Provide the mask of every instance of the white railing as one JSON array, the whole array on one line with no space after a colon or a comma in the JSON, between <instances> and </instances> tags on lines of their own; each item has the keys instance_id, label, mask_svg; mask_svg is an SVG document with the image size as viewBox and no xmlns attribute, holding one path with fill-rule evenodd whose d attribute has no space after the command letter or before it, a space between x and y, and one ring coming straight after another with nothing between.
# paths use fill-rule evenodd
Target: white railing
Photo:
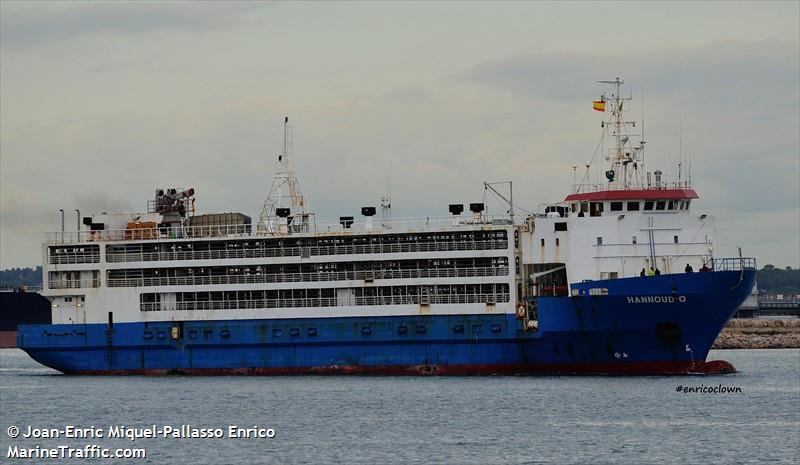
<instances>
[{"instance_id":1,"label":"white railing","mask_svg":"<svg viewBox=\"0 0 800 465\"><path fill-rule=\"evenodd\" d=\"M94 242L163 240L210 237L250 237L255 238L288 237L315 235L340 235L344 234L425 232L436 231L456 231L488 225L509 225L510 221L507 216L497 216L481 215L480 217L466 216L459 216L455 225L453 217L431 217L396 219L384 221L375 218L370 224L360 218L351 224L349 228L344 228L339 222L322 222L309 225L309 231L305 233L269 232L255 226L238 224L213 226L204 225L198 226L184 226L169 228L137 229L109 229L98 231L83 231L47 232L45 241L49 244L60 244Z\"/></svg>"},{"instance_id":2,"label":"white railing","mask_svg":"<svg viewBox=\"0 0 800 465\"><path fill-rule=\"evenodd\" d=\"M495 240L454 242L424 242L393 244L374 244L331 246L285 247L243 249L196 251L124 252L107 252L106 261L110 263L152 261L189 260L260 258L304 256L363 254L396 253L442 251L479 250L505 249L509 246L507 239Z\"/></svg>"},{"instance_id":3,"label":"white railing","mask_svg":"<svg viewBox=\"0 0 800 465\"><path fill-rule=\"evenodd\" d=\"M210 301L187 301L171 303L147 302L140 303L140 310L146 312L150 311L225 310L279 308L320 307L339 307L377 305L383 306L390 305L416 305L422 303L434 304L503 303L509 302L509 293L498 293L496 294L484 294L432 295L425 297L414 295L371 296L339 298L335 297L325 298L269 299Z\"/></svg>"},{"instance_id":4,"label":"white railing","mask_svg":"<svg viewBox=\"0 0 800 465\"><path fill-rule=\"evenodd\" d=\"M506 267L484 267L462 268L389 270L325 272L264 274L212 275L201 275L174 277L118 278L108 278L108 287L134 287L187 285L185 286L209 285L280 283L361 280L384 279L444 278L449 277L484 277L507 276L510 268Z\"/></svg>"},{"instance_id":5,"label":"white railing","mask_svg":"<svg viewBox=\"0 0 800 465\"><path fill-rule=\"evenodd\" d=\"M711 263L711 271L731 271L752 270L756 270L756 258L730 257L728 258L712 258Z\"/></svg>"},{"instance_id":6,"label":"white railing","mask_svg":"<svg viewBox=\"0 0 800 465\"><path fill-rule=\"evenodd\" d=\"M99 250L95 253L61 253L49 255L48 260L49 264L76 264L99 263L100 259Z\"/></svg>"},{"instance_id":7,"label":"white railing","mask_svg":"<svg viewBox=\"0 0 800 465\"><path fill-rule=\"evenodd\" d=\"M692 187L690 183L686 180L679 181L671 176L662 175L660 183L656 186L654 176L650 185L645 185L632 184L626 185L621 182L614 182L610 183L606 182L594 183L595 182L577 183L572 185L572 193L584 193L604 191L637 190L656 190L679 189L687 189Z\"/></svg>"},{"instance_id":8,"label":"white railing","mask_svg":"<svg viewBox=\"0 0 800 465\"><path fill-rule=\"evenodd\" d=\"M79 279L75 280L58 280L52 280L48 282L48 287L51 289L70 289L91 288L89 287L95 288L100 287L100 279L93 279L88 281Z\"/></svg>"}]
</instances>

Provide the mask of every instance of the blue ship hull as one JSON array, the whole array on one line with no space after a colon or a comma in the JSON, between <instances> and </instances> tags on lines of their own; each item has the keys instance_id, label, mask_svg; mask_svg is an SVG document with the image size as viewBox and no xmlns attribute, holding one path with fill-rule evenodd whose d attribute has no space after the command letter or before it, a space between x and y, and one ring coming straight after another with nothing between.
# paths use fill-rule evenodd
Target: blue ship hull
<instances>
[{"instance_id":1,"label":"blue ship hull","mask_svg":"<svg viewBox=\"0 0 800 465\"><path fill-rule=\"evenodd\" d=\"M19 326L18 345L40 363L69 374L288 374L311 373L438 374L605 373L678 373L720 371L727 367L706 362L707 353L722 328L750 292L757 274L754 270L666 275L574 283L572 297L539 297L538 302L538 331L525 331L522 320L508 314L489 314L253 320L227 320L135 323Z\"/></svg>"}]
</instances>

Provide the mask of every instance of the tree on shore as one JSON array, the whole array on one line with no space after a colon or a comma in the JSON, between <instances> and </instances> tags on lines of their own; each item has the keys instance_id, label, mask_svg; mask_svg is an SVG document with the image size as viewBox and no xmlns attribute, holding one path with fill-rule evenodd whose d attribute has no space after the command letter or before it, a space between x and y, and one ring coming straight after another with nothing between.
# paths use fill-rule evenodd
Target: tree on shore
<instances>
[{"instance_id":1,"label":"tree on shore","mask_svg":"<svg viewBox=\"0 0 800 465\"><path fill-rule=\"evenodd\" d=\"M30 286L37 287L42 285L42 267L39 266L35 268L13 268L5 270L0 270L0 284L18 287L21 286Z\"/></svg>"},{"instance_id":2,"label":"tree on shore","mask_svg":"<svg viewBox=\"0 0 800 465\"><path fill-rule=\"evenodd\" d=\"M793 269L790 265L784 269L778 268L770 264L763 267L760 271L758 277L757 285L760 292L771 294L800 294L800 269Z\"/></svg>"}]
</instances>

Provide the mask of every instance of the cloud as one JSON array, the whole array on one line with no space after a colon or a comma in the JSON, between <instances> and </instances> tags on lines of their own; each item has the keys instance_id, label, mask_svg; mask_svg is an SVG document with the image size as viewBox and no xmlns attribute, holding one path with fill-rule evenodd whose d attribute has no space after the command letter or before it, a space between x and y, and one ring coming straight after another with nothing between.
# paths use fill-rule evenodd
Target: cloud
<instances>
[{"instance_id":1,"label":"cloud","mask_svg":"<svg viewBox=\"0 0 800 465\"><path fill-rule=\"evenodd\" d=\"M17 50L99 34L112 35L137 35L160 31L200 32L230 26L241 20L246 12L271 6L260 2L199 2L189 8L179 2L174 3L146 2L97 2L53 4L49 2L26 4L4 3L0 22L0 42L3 48Z\"/></svg>"},{"instance_id":2,"label":"cloud","mask_svg":"<svg viewBox=\"0 0 800 465\"><path fill-rule=\"evenodd\" d=\"M680 49L671 48L625 51L541 51L515 55L482 63L454 76L458 80L470 82L532 98L566 101L576 101L598 93L599 86L588 78L613 80L617 75L626 78L629 84L634 84L633 92L637 94L642 84L648 97L656 95L686 101L735 106L745 105L770 96L779 109L791 110L796 108L798 92L800 44L775 40L742 41L721 41Z\"/></svg>"}]
</instances>

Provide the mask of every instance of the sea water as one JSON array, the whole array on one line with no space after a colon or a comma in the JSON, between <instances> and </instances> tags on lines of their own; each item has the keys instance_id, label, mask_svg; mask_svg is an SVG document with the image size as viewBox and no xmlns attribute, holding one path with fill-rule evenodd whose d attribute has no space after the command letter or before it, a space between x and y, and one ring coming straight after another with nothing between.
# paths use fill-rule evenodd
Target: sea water
<instances>
[{"instance_id":1,"label":"sea water","mask_svg":"<svg viewBox=\"0 0 800 465\"><path fill-rule=\"evenodd\" d=\"M0 351L0 450L2 463L158 463L307 464L330 463L365 464L402 463L416 464L649 463L800 463L800 350L737 350L712 352L709 358L731 361L740 372L731 375L622 377L618 376L349 377L345 376L255 377L115 377L66 376L39 365L18 349L4 349ZM24 449L31 453L58 447L84 453L140 449L147 455L138 459L7 458ZM20 436L10 438L14 426Z\"/></svg>"}]
</instances>

